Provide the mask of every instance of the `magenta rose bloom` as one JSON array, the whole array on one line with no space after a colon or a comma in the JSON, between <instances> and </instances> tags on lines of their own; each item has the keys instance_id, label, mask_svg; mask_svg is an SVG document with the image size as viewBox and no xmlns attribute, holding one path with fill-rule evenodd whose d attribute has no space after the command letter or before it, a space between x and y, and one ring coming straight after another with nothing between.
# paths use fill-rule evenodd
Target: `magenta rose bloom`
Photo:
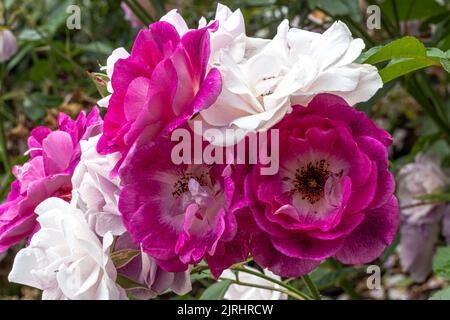
<instances>
[{"instance_id":1,"label":"magenta rose bloom","mask_svg":"<svg viewBox=\"0 0 450 320\"><path fill-rule=\"evenodd\" d=\"M75 122L62 112L58 118L59 130L53 131L46 127L37 127L32 131L28 141L30 160L24 164L13 168L13 173L17 179L11 184L11 190L5 203L0 206L0 253L37 231L35 207L47 198L52 197L70 198L72 188L71 183L71 176L80 158L80 150L79 141L101 133L102 127L102 121L99 115L98 109L94 108L87 118L83 111Z\"/></svg>"},{"instance_id":2,"label":"magenta rose bloom","mask_svg":"<svg viewBox=\"0 0 450 320\"><path fill-rule=\"evenodd\" d=\"M310 272L324 259L332 257L345 264L367 263L376 259L393 240L397 228L398 214L398 204L393 194L395 186L393 176L388 170L388 156L387 149L392 140L388 133L375 125L364 113L357 111L336 95L321 94L314 98L307 107L294 106L292 113L286 116L275 128L280 130L280 170L275 176L260 175L261 165L256 165L246 179L246 193L252 200L251 210L255 221L260 231L252 235L251 250L256 262L283 277L300 276Z\"/></svg>"},{"instance_id":3,"label":"magenta rose bloom","mask_svg":"<svg viewBox=\"0 0 450 320\"><path fill-rule=\"evenodd\" d=\"M99 153L104 154L118 151L123 155L116 168L120 167L131 147L140 141L145 142L150 141L159 135L163 135L169 132L215 101L221 90L221 77L219 71L213 68L206 74L210 51L209 30L216 28L217 24L188 32L180 38L174 26L166 22L157 22L150 25L148 30L140 30L129 57L125 59L121 59L114 65L114 71L111 81L113 91L105 117L104 132L98 144L97 149Z\"/></svg>"},{"instance_id":4,"label":"magenta rose bloom","mask_svg":"<svg viewBox=\"0 0 450 320\"><path fill-rule=\"evenodd\" d=\"M227 173L226 167L219 165L205 165L201 164L185 165L175 165L171 158L171 150L175 144L168 140L159 139L156 143L144 144L134 149L129 155L129 161L121 168L120 173L123 188L120 194L119 209L122 214L124 223L134 242L141 245L142 250L157 260L160 267L169 272L180 272L186 270L189 264L196 264L207 255L214 255L219 242L232 240L236 234L236 222L233 215L233 211L241 207L240 203L233 204L232 201L235 190L232 180L225 177Z\"/></svg>"}]
</instances>

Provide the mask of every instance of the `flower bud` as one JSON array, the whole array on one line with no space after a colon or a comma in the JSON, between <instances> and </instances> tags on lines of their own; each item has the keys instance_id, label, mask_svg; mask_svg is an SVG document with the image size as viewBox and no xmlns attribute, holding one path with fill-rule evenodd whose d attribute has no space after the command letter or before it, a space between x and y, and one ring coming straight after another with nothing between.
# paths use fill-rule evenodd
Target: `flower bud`
<instances>
[{"instance_id":1,"label":"flower bud","mask_svg":"<svg viewBox=\"0 0 450 320\"><path fill-rule=\"evenodd\" d=\"M0 63L4 62L10 59L17 51L17 43L16 39L13 34L9 29L2 29L4 30L0 30Z\"/></svg>"}]
</instances>

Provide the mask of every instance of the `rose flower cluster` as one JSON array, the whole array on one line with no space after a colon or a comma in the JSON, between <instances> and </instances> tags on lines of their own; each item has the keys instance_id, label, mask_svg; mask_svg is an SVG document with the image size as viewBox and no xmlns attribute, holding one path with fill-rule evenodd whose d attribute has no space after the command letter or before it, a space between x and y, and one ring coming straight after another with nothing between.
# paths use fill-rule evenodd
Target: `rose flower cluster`
<instances>
[{"instance_id":1,"label":"rose flower cluster","mask_svg":"<svg viewBox=\"0 0 450 320\"><path fill-rule=\"evenodd\" d=\"M44 299L103 299L152 298L169 290L183 295L191 289L190 270L203 260L216 278L233 265L252 257L257 265L280 277L299 277L312 271L324 260L331 257L344 264L363 264L375 260L393 240L397 228L398 208L393 177L389 170L387 149L392 142L391 136L352 106L372 97L383 84L374 66L355 63L364 48L363 40L353 38L345 23L336 22L322 34L289 27L288 20L281 23L273 40L247 37L242 13L219 4L214 21L200 20L198 28L191 30L177 10L170 11L159 21L140 31L130 52L122 48L114 50L103 68L110 80L105 85L110 94L97 103L105 112L103 120L96 106L87 116L83 112L75 121L61 113L56 131L43 127L34 128L28 141L30 160L12 170L15 178L6 202L0 206L0 253L19 243L25 246L16 257L8 280L42 289ZM266 175L263 169L268 166L263 156L246 149L243 158L255 161L237 161L238 155L229 155L238 145L269 135L262 144L276 151L277 171ZM199 161L194 154L193 161L174 161L174 151L178 145L174 134L181 130L201 143L182 150L181 158L186 159L199 150L214 150L216 160L226 157L234 161Z\"/></svg>"}]
</instances>

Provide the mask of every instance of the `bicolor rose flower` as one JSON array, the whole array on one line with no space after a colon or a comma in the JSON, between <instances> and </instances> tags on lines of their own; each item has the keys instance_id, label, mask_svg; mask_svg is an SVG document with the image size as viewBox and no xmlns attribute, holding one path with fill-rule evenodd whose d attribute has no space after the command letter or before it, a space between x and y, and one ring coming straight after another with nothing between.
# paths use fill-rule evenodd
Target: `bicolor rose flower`
<instances>
[{"instance_id":1,"label":"bicolor rose flower","mask_svg":"<svg viewBox=\"0 0 450 320\"><path fill-rule=\"evenodd\" d=\"M208 109L201 111L201 118L204 122L204 129L213 128L224 130L228 128L243 130L236 132L234 136L229 135L225 140L214 137L213 143L217 145L232 145L242 139L246 132L267 130L283 119L284 116L292 110L292 105L305 105L316 95L322 93L332 93L343 97L350 104L368 100L382 85L382 81L375 67L368 65L362 65L354 62L364 49L364 42L360 39L354 39L346 25L341 22L336 22L322 34L311 32L289 27L288 20L281 23L273 40L245 38L244 44L233 46L233 50L222 49L214 66L220 70L223 81L223 89L216 102ZM205 137L212 142L212 136L205 132Z\"/></svg>"},{"instance_id":2,"label":"bicolor rose flower","mask_svg":"<svg viewBox=\"0 0 450 320\"><path fill-rule=\"evenodd\" d=\"M11 190L5 203L0 206L0 252L4 251L13 245L18 243L35 232L37 227L34 210L37 205L49 197L69 198L72 190L71 177L74 170L79 161L81 152L79 142L101 132L102 122L98 111L95 107L87 117L84 112L79 115L78 119L74 121L62 112L58 118L59 130L53 131L46 127L38 127L33 130L28 141L30 160L23 165L16 166L12 169L17 180L12 183Z\"/></svg>"},{"instance_id":3,"label":"bicolor rose flower","mask_svg":"<svg viewBox=\"0 0 450 320\"><path fill-rule=\"evenodd\" d=\"M196 264L207 255L214 255L219 241L232 239L237 231L231 202L234 185L230 179L225 183L222 175L224 171L222 166L199 164L187 165L183 164L175 165L171 158L171 151L175 144L166 140L161 141L140 146L129 155L130 159L120 172L123 188L120 195L119 208L122 214L124 223L134 242L141 244L142 250L157 260L158 264L166 271L177 272L185 271L189 264Z\"/></svg>"},{"instance_id":4,"label":"bicolor rose flower","mask_svg":"<svg viewBox=\"0 0 450 320\"><path fill-rule=\"evenodd\" d=\"M10 59L17 51L17 43L16 39L13 34L9 29L0 29L0 63L2 63Z\"/></svg>"},{"instance_id":5,"label":"bicolor rose flower","mask_svg":"<svg viewBox=\"0 0 450 320\"><path fill-rule=\"evenodd\" d=\"M135 42L129 57L125 59L120 59L115 63L111 83L113 91L105 118L104 131L96 149L102 154L120 151L122 158L118 164L119 168L131 147L144 141L149 141L160 135L164 135L183 123L194 114L207 107L214 102L221 90L221 74L215 69L211 69L207 74L207 65L210 53L209 30L215 28L215 25L187 32L181 38L174 26L166 22L157 22L150 25L148 30L141 30Z\"/></svg>"},{"instance_id":6,"label":"bicolor rose flower","mask_svg":"<svg viewBox=\"0 0 450 320\"><path fill-rule=\"evenodd\" d=\"M418 282L423 282L432 270L432 263L436 245L441 231L450 244L450 207L442 204L420 204L422 202L418 197L435 192L449 183L449 177L440 167L436 159L427 155L419 154L416 158L414 162L406 165L398 172L398 195L401 206L406 208L401 209L400 222L400 243L398 247L400 261L403 269L410 273L411 278Z\"/></svg>"},{"instance_id":7,"label":"bicolor rose flower","mask_svg":"<svg viewBox=\"0 0 450 320\"><path fill-rule=\"evenodd\" d=\"M134 258L127 264L119 269L118 272L143 285L144 286L127 290L132 296L139 299L146 300L153 298L163 293L168 289L179 295L183 295L187 293L192 289L189 269L183 272L168 272L162 269L152 257L142 251L141 254ZM128 233L124 233L117 241L115 248L117 250L139 249L139 247L132 242Z\"/></svg>"},{"instance_id":8,"label":"bicolor rose flower","mask_svg":"<svg viewBox=\"0 0 450 320\"><path fill-rule=\"evenodd\" d=\"M231 284L225 294L224 298L228 300L287 300L287 295L278 291L270 290L256 287L244 286L237 284ZM269 281L245 272L237 272L237 276L232 270L225 270L220 279L240 280L239 281L247 284L251 284L263 286L276 289L281 289L279 286ZM268 270L264 270L264 274L276 280L280 281L282 279ZM249 270L258 272L258 270L249 267L245 267Z\"/></svg>"},{"instance_id":9,"label":"bicolor rose flower","mask_svg":"<svg viewBox=\"0 0 450 320\"><path fill-rule=\"evenodd\" d=\"M99 155L95 149L100 136L100 134L85 141L80 141L81 151L80 161L75 170L72 178L73 196L72 201L83 211L90 226L99 236L103 236L110 231L114 235L122 235L125 231L118 208L118 204L120 179L117 177L110 177L110 173L116 164L120 156L119 154Z\"/></svg>"},{"instance_id":10,"label":"bicolor rose flower","mask_svg":"<svg viewBox=\"0 0 450 320\"><path fill-rule=\"evenodd\" d=\"M73 191L72 204L82 211L90 227L98 235L103 237L108 234L120 236L115 245L115 251L139 249L139 246L133 243L123 224L118 205L120 177L110 177L110 172L117 162L120 154L99 155L95 149L100 135L80 142L81 150L81 157L72 177ZM143 252L117 271L143 285L143 287L133 289L128 292L134 297L141 299L149 299L161 294L169 288L178 294L184 294L191 290L190 274L189 270L177 273L166 272L159 267L154 259Z\"/></svg>"},{"instance_id":11,"label":"bicolor rose flower","mask_svg":"<svg viewBox=\"0 0 450 320\"><path fill-rule=\"evenodd\" d=\"M231 55L235 54L237 59L242 59L243 51L246 42L245 29L245 22L242 13L239 9L233 12L226 6L218 3L214 20L209 22L203 17L199 20L199 28L203 28L215 22L218 22L218 29L210 33L210 44L211 52L209 64L212 65L219 60L220 52L223 50L227 50ZM159 19L170 23L176 28L181 37L190 30L182 16L178 12L175 8Z\"/></svg>"},{"instance_id":12,"label":"bicolor rose flower","mask_svg":"<svg viewBox=\"0 0 450 320\"><path fill-rule=\"evenodd\" d=\"M287 277L304 275L317 267L322 260L332 257L345 264L367 263L376 259L393 240L397 228L398 212L397 199L393 196L394 188L393 176L388 170L388 159L387 148L392 142L390 135L375 125L365 114L350 107L343 99L333 95L321 94L314 98L306 107L294 106L292 113L286 116L275 128L280 130L280 170L275 176L260 175L261 165L256 165L246 179L246 193L252 200L251 210L260 232L252 235L251 250L256 262L278 275Z\"/></svg>"},{"instance_id":13,"label":"bicolor rose flower","mask_svg":"<svg viewBox=\"0 0 450 320\"><path fill-rule=\"evenodd\" d=\"M60 198L48 198L36 208L37 218L41 228L33 237L28 247L20 251L16 256L12 270L9 276L9 281L34 287L43 290L43 299L60 300L110 300L127 299L124 290L115 284L116 270L109 256L109 251L113 241L112 235L108 232L103 239L103 245L87 223L82 212Z\"/></svg>"}]
</instances>

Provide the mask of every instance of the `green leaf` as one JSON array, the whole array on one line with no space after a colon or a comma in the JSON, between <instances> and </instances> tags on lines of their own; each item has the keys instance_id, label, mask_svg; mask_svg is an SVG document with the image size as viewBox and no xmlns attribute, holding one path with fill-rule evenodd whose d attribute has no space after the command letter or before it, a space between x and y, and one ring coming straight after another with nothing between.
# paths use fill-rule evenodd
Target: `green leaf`
<instances>
[{"instance_id":1,"label":"green leaf","mask_svg":"<svg viewBox=\"0 0 450 320\"><path fill-rule=\"evenodd\" d=\"M9 71L11 70L25 58L28 54L34 47L34 43L28 43L25 45L20 47L20 49L12 59L8 62L7 67L6 69Z\"/></svg>"},{"instance_id":2,"label":"green leaf","mask_svg":"<svg viewBox=\"0 0 450 320\"><path fill-rule=\"evenodd\" d=\"M443 68L449 73L450 73L450 60L448 59L440 59L440 62Z\"/></svg>"},{"instance_id":3,"label":"green leaf","mask_svg":"<svg viewBox=\"0 0 450 320\"><path fill-rule=\"evenodd\" d=\"M448 288L439 291L432 295L429 300L450 300L450 287L446 287Z\"/></svg>"},{"instance_id":4,"label":"green leaf","mask_svg":"<svg viewBox=\"0 0 450 320\"><path fill-rule=\"evenodd\" d=\"M366 60L362 63L375 64L393 59L416 58L422 58L427 57L427 51L424 45L417 39L414 37L408 36L391 42L383 47L377 51Z\"/></svg>"},{"instance_id":5,"label":"green leaf","mask_svg":"<svg viewBox=\"0 0 450 320\"><path fill-rule=\"evenodd\" d=\"M147 288L146 286L137 282L132 279L131 279L124 275L119 273L117 276L117 280L116 281L120 286L126 290L136 289L141 288Z\"/></svg>"},{"instance_id":6,"label":"green leaf","mask_svg":"<svg viewBox=\"0 0 450 320\"><path fill-rule=\"evenodd\" d=\"M30 78L33 82L38 83L44 82L45 80L49 79L49 75L52 75L52 73L54 69L50 64L48 60L47 60L41 59L43 60L39 60L35 63L33 65L30 70Z\"/></svg>"},{"instance_id":7,"label":"green leaf","mask_svg":"<svg viewBox=\"0 0 450 320\"><path fill-rule=\"evenodd\" d=\"M433 269L435 273L444 278L448 280L450 280L450 246L448 247L444 247L438 248L438 250L434 259L433 264Z\"/></svg>"},{"instance_id":8,"label":"green leaf","mask_svg":"<svg viewBox=\"0 0 450 320\"><path fill-rule=\"evenodd\" d=\"M396 1L395 3L397 7L398 16L400 21L406 21L419 19L423 19L440 14L446 12L446 8L435 1L415 0L390 0L384 1L381 5L381 9L388 19L392 21L395 20L395 16L393 8L392 1Z\"/></svg>"},{"instance_id":9,"label":"green leaf","mask_svg":"<svg viewBox=\"0 0 450 320\"><path fill-rule=\"evenodd\" d=\"M111 254L111 258L113 262L117 269L121 268L128 264L132 259L141 254L141 251L139 250L123 249L125 250L120 250L115 252Z\"/></svg>"},{"instance_id":10,"label":"green leaf","mask_svg":"<svg viewBox=\"0 0 450 320\"><path fill-rule=\"evenodd\" d=\"M228 289L232 282L231 280L222 280L220 281L215 283L206 289L202 294L199 299L202 300L222 300L224 297Z\"/></svg>"},{"instance_id":11,"label":"green leaf","mask_svg":"<svg viewBox=\"0 0 450 320\"><path fill-rule=\"evenodd\" d=\"M450 70L450 52L445 52L436 48L431 48L427 49L419 40L413 37L408 36L391 42L383 47L375 47L365 52L358 58L358 62L362 63L375 64L391 60L391 63L389 64L379 72L382 78L384 83L386 83L411 72L432 66L442 66L446 71Z\"/></svg>"},{"instance_id":12,"label":"green leaf","mask_svg":"<svg viewBox=\"0 0 450 320\"><path fill-rule=\"evenodd\" d=\"M361 64L366 63L367 59L376 53L384 47L382 46L375 46L366 51L362 52L359 57L355 60L355 63L357 63Z\"/></svg>"},{"instance_id":13,"label":"green leaf","mask_svg":"<svg viewBox=\"0 0 450 320\"><path fill-rule=\"evenodd\" d=\"M89 75L91 79L94 83L99 94L103 97L110 95L110 94L107 89L107 83L110 81L107 75L100 73L89 73Z\"/></svg>"},{"instance_id":14,"label":"green leaf","mask_svg":"<svg viewBox=\"0 0 450 320\"><path fill-rule=\"evenodd\" d=\"M445 52L438 48L429 48L427 52L427 54L430 58L431 57L439 59L440 63L445 70L449 73L450 73L450 50L449 50Z\"/></svg>"},{"instance_id":15,"label":"green leaf","mask_svg":"<svg viewBox=\"0 0 450 320\"><path fill-rule=\"evenodd\" d=\"M439 66L441 64L432 59L424 57L419 58L402 60L391 64L379 71L379 73L383 81L383 83L387 83L395 79L411 72L432 66Z\"/></svg>"},{"instance_id":16,"label":"green leaf","mask_svg":"<svg viewBox=\"0 0 450 320\"><path fill-rule=\"evenodd\" d=\"M83 51L87 52L91 52L96 54L99 55L109 56L114 49L112 46L106 43L98 41L94 42L92 42L85 44L83 44L79 46Z\"/></svg>"},{"instance_id":17,"label":"green leaf","mask_svg":"<svg viewBox=\"0 0 450 320\"><path fill-rule=\"evenodd\" d=\"M447 59L450 59L450 50L446 52L445 52L438 48L428 48L427 51L427 56L431 57Z\"/></svg>"},{"instance_id":18,"label":"green leaf","mask_svg":"<svg viewBox=\"0 0 450 320\"><path fill-rule=\"evenodd\" d=\"M50 108L55 107L59 105L63 102L63 98L56 96L51 96L38 92L30 94L26 97L23 104L23 108L28 118L34 121L37 121L45 117L46 113L46 108Z\"/></svg>"},{"instance_id":19,"label":"green leaf","mask_svg":"<svg viewBox=\"0 0 450 320\"><path fill-rule=\"evenodd\" d=\"M40 34L35 30L31 29L23 29L18 36L19 41L30 42L42 40L42 38Z\"/></svg>"}]
</instances>

